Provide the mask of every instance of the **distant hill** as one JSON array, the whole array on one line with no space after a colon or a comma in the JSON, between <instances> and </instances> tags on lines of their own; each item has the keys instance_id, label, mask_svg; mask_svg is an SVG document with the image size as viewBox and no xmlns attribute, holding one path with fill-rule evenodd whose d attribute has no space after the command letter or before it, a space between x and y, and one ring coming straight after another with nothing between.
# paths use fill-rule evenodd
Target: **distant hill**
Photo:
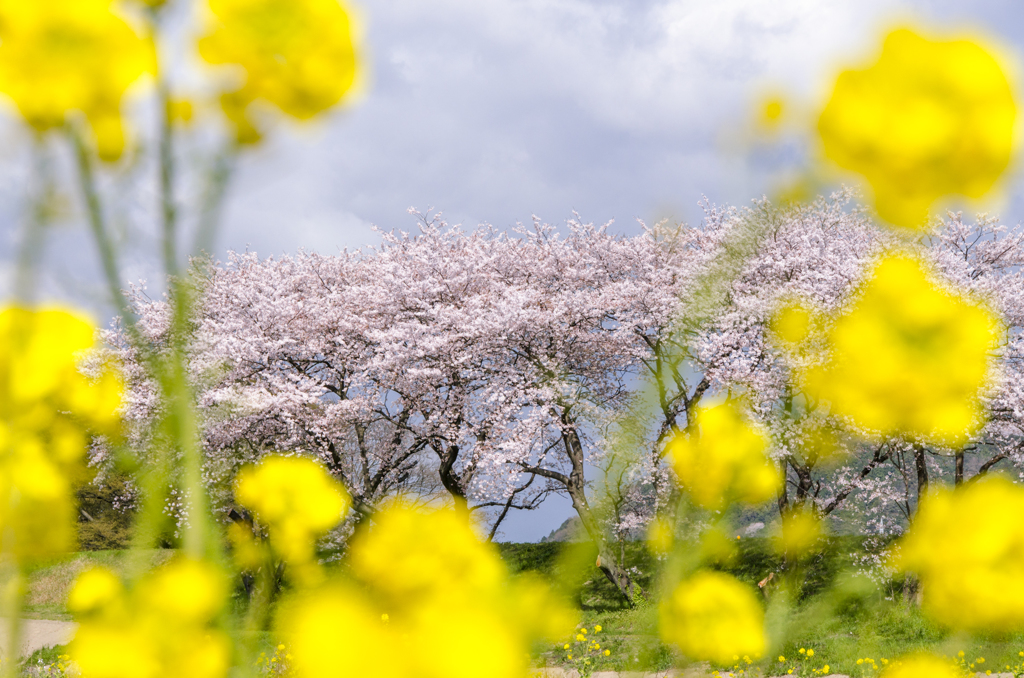
<instances>
[{"instance_id":1,"label":"distant hill","mask_svg":"<svg viewBox=\"0 0 1024 678\"><path fill-rule=\"evenodd\" d=\"M551 532L548 536L541 538L540 543L556 542L579 541L585 541L586 539L583 532L581 520L578 516L572 516L564 521L559 527Z\"/></svg>"}]
</instances>

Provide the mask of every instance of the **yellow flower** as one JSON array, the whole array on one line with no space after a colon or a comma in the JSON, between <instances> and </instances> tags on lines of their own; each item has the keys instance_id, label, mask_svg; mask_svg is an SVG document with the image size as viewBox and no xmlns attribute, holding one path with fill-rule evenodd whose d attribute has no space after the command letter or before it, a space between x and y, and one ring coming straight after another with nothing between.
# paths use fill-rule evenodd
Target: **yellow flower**
<instances>
[{"instance_id":1,"label":"yellow flower","mask_svg":"<svg viewBox=\"0 0 1024 678\"><path fill-rule=\"evenodd\" d=\"M806 654L806 652L805 648L800 648L799 651L800 654Z\"/></svg>"},{"instance_id":2,"label":"yellow flower","mask_svg":"<svg viewBox=\"0 0 1024 678\"><path fill-rule=\"evenodd\" d=\"M668 520L662 517L658 517L653 519L647 527L647 549L652 553L659 555L664 555L671 551L674 539L672 526Z\"/></svg>"},{"instance_id":3,"label":"yellow flower","mask_svg":"<svg viewBox=\"0 0 1024 678\"><path fill-rule=\"evenodd\" d=\"M262 99L274 105L286 114L302 120L308 119L337 104L353 85L358 65L352 38L349 12L336 0L208 0L211 13L208 34L199 41L199 53L206 62L215 65L234 65L244 70L244 81L239 89L228 92L222 99L222 105L229 120L236 125L239 141L244 143L258 141L260 134L249 119L246 108L256 99Z\"/></svg>"},{"instance_id":4,"label":"yellow flower","mask_svg":"<svg viewBox=\"0 0 1024 678\"><path fill-rule=\"evenodd\" d=\"M762 656L766 646L763 611L753 592L730 575L712 571L701 571L678 585L669 597L661 603L659 611L659 631L663 640L678 647L683 653L696 660L704 660L719 664L727 664L730 658L740 654L751 656Z\"/></svg>"},{"instance_id":5,"label":"yellow flower","mask_svg":"<svg viewBox=\"0 0 1024 678\"><path fill-rule=\"evenodd\" d=\"M678 433L668 446L679 482L688 493L694 503L709 509L721 509L733 498L753 505L775 497L780 485L780 476L774 465L765 455L767 438L746 422L735 405L728 402L717 406L701 409L696 417L700 432L689 435Z\"/></svg>"},{"instance_id":6,"label":"yellow flower","mask_svg":"<svg viewBox=\"0 0 1024 678\"><path fill-rule=\"evenodd\" d=\"M888 34L878 62L863 70L844 71L838 78L831 98L817 123L826 155L840 166L864 175L873 190L876 209L882 218L899 226L918 228L926 224L929 208L937 199L952 193L978 198L987 192L1006 168L1010 159L1016 108L1007 79L996 60L982 47L967 40L931 41L905 29Z\"/></svg>"},{"instance_id":7,"label":"yellow flower","mask_svg":"<svg viewBox=\"0 0 1024 678\"><path fill-rule=\"evenodd\" d=\"M363 675L395 677L434 676L472 678L483 673L501 678L517 678L526 674L529 646L543 637L563 637L576 624L571 611L557 602L534 578L511 580L496 550L478 541L465 516L451 511L421 511L394 503L378 514L371 529L360 530L350 542L350 566L357 585L329 584L297 594L283 602L277 621L278 632L290 649L296 678ZM374 609L389 608L392 621L387 625L371 623ZM395 653L394 647L408 648L407 652Z\"/></svg>"},{"instance_id":8,"label":"yellow flower","mask_svg":"<svg viewBox=\"0 0 1024 678\"><path fill-rule=\"evenodd\" d=\"M780 551L785 554L798 555L803 554L812 549L817 542L822 536L823 529L822 522L812 507L810 508L797 508L787 511L783 516L781 528Z\"/></svg>"},{"instance_id":9,"label":"yellow flower","mask_svg":"<svg viewBox=\"0 0 1024 678\"><path fill-rule=\"evenodd\" d=\"M929 655L914 655L904 658L899 662L885 669L880 678L957 678L961 675L954 664L946 660Z\"/></svg>"},{"instance_id":10,"label":"yellow flower","mask_svg":"<svg viewBox=\"0 0 1024 678\"><path fill-rule=\"evenodd\" d=\"M73 485L84 473L84 455L90 434L118 435L121 384L115 372L105 366L93 379L80 372L79 363L95 345L95 329L88 321L61 310L31 311L13 306L0 311L0 549L24 561L38 559L67 551L74 544L75 504Z\"/></svg>"},{"instance_id":11,"label":"yellow flower","mask_svg":"<svg viewBox=\"0 0 1024 678\"><path fill-rule=\"evenodd\" d=\"M41 131L62 125L70 112L82 112L91 124L100 157L107 160L118 159L125 144L121 116L121 100L128 88L144 74L156 70L152 46L115 12L111 0L48 0L44 2L7 2L0 11L2 38L0 45L0 91L10 97L28 123Z\"/></svg>"},{"instance_id":12,"label":"yellow flower","mask_svg":"<svg viewBox=\"0 0 1024 678\"><path fill-rule=\"evenodd\" d=\"M778 658L778 661L784 663L786 660L784 656L780 655Z\"/></svg>"},{"instance_id":13,"label":"yellow flower","mask_svg":"<svg viewBox=\"0 0 1024 678\"><path fill-rule=\"evenodd\" d=\"M881 261L875 268L852 309L837 320L828 338L832 349L831 363L826 368L809 371L806 385L812 393L830 402L834 413L851 417L859 426L888 435L906 435L938 445L961 446L980 424L980 393L991 373L990 355L995 348L1000 322L985 308L954 297L931 282L920 262L906 256L892 256Z\"/></svg>"},{"instance_id":14,"label":"yellow flower","mask_svg":"<svg viewBox=\"0 0 1024 678\"><path fill-rule=\"evenodd\" d=\"M343 486L331 477L322 466L308 458L271 456L264 459L258 466L244 468L238 475L235 485L235 496L240 504L251 511L269 528L271 544L283 558L298 565L313 560L315 539L335 525L342 519L350 504L350 499Z\"/></svg>"},{"instance_id":15,"label":"yellow flower","mask_svg":"<svg viewBox=\"0 0 1024 678\"><path fill-rule=\"evenodd\" d=\"M602 626L600 625L595 625L594 630L595 632L600 633L602 630Z\"/></svg>"},{"instance_id":16,"label":"yellow flower","mask_svg":"<svg viewBox=\"0 0 1024 678\"><path fill-rule=\"evenodd\" d=\"M610 650L605 649L603 653L605 657L606 656L610 656Z\"/></svg>"},{"instance_id":17,"label":"yellow flower","mask_svg":"<svg viewBox=\"0 0 1024 678\"><path fill-rule=\"evenodd\" d=\"M989 478L963 486L954 491L942 489L930 495L923 501L917 516L900 543L898 555L893 564L900 570L916 572L920 578L923 600L922 607L931 616L946 626L972 631L1006 632L1024 627L1024 528L1017 519L1024 509L1024 488L1000 478Z\"/></svg>"},{"instance_id":18,"label":"yellow flower","mask_svg":"<svg viewBox=\"0 0 1024 678\"><path fill-rule=\"evenodd\" d=\"M227 593L227 581L207 563L179 557L147 575L131 593L127 595L119 586L97 605L95 591L109 586L103 582L114 575L83 574L72 589L68 601L86 601L77 609L82 623L70 646L69 654L77 665L83 678L145 676L149 678L168 678L185 675L201 678L219 678L226 676L230 663L230 645L227 637L213 626L213 621L223 607Z\"/></svg>"},{"instance_id":19,"label":"yellow flower","mask_svg":"<svg viewBox=\"0 0 1024 678\"><path fill-rule=\"evenodd\" d=\"M575 638L576 642L581 642L585 641L585 637L581 634L577 634Z\"/></svg>"},{"instance_id":20,"label":"yellow flower","mask_svg":"<svg viewBox=\"0 0 1024 678\"><path fill-rule=\"evenodd\" d=\"M813 657L815 653L813 649L808 649L807 652L807 657Z\"/></svg>"}]
</instances>

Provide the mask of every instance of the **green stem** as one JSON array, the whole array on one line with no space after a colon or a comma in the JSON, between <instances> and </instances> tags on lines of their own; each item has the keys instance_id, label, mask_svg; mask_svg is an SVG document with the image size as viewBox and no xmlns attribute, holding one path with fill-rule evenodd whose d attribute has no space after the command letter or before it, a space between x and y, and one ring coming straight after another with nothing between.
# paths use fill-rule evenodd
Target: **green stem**
<instances>
[{"instance_id":1,"label":"green stem","mask_svg":"<svg viewBox=\"0 0 1024 678\"><path fill-rule=\"evenodd\" d=\"M85 203L89 224L99 251L101 263L111 301L121 316L127 329L129 325L133 327L135 318L123 294L116 258L115 247L109 235L96 183L92 154L74 124L69 124L66 128L74 149L80 187Z\"/></svg>"},{"instance_id":2,"label":"green stem","mask_svg":"<svg viewBox=\"0 0 1024 678\"><path fill-rule=\"evenodd\" d=\"M161 79L158 85L158 99L161 111L159 130L160 186L162 225L162 246L165 270L169 278L178 275L178 267L176 251L177 229L177 211L174 198L173 126L171 118L171 105L169 89L165 81Z\"/></svg>"}]
</instances>

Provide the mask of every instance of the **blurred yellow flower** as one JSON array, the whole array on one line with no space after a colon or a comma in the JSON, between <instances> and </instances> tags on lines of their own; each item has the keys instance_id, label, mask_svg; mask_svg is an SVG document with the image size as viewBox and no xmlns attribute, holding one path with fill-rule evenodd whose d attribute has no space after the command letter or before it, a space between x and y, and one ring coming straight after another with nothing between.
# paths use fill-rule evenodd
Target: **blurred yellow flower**
<instances>
[{"instance_id":1,"label":"blurred yellow flower","mask_svg":"<svg viewBox=\"0 0 1024 678\"><path fill-rule=\"evenodd\" d=\"M991 355L998 339L999 321L985 308L957 298L935 286L918 260L904 256L889 256L876 266L852 309L837 320L828 337L832 353L830 365L808 372L807 389L831 404L833 413L851 417L859 426L888 435L907 435L927 442L951 447L963 445L981 423L980 393L991 373Z\"/></svg>"},{"instance_id":2,"label":"blurred yellow flower","mask_svg":"<svg viewBox=\"0 0 1024 678\"><path fill-rule=\"evenodd\" d=\"M942 658L922 654L903 658L897 663L884 669L881 678L957 678L962 675L954 664Z\"/></svg>"},{"instance_id":3,"label":"blurred yellow flower","mask_svg":"<svg viewBox=\"0 0 1024 678\"><path fill-rule=\"evenodd\" d=\"M661 637L665 642L676 646L686 655L693 659L727 665L733 657L741 654L757 657L764 653L766 646L763 611L753 591L731 576L718 572L704 570L680 583L668 598L661 603L659 611L659 629Z\"/></svg>"},{"instance_id":4,"label":"blurred yellow flower","mask_svg":"<svg viewBox=\"0 0 1024 678\"><path fill-rule=\"evenodd\" d=\"M226 635L214 627L214 620L224 605L227 593L227 583L224 577L207 563L179 557L145 576L133 592L125 594L113 573L94 570L83 573L76 582L69 596L69 607L78 615L81 624L68 650L83 678L171 678L175 676L188 676L198 678L220 678L227 674L230 663L230 644Z\"/></svg>"},{"instance_id":5,"label":"blurred yellow flower","mask_svg":"<svg viewBox=\"0 0 1024 678\"><path fill-rule=\"evenodd\" d=\"M62 310L29 311L15 306L0 310L0 549L24 561L63 553L73 546L76 517L73 485L84 473L84 455L90 434L118 434L121 383L115 371L104 367L94 379L82 373L79 363L95 345L95 329L87 320Z\"/></svg>"},{"instance_id":6,"label":"blurred yellow flower","mask_svg":"<svg viewBox=\"0 0 1024 678\"><path fill-rule=\"evenodd\" d=\"M316 538L339 523L348 509L350 501L347 491L319 464L309 458L271 456L262 460L257 466L244 468L238 475L235 485L235 495L238 503L254 513L258 520L268 527L271 545L284 559L297 565L313 561Z\"/></svg>"},{"instance_id":7,"label":"blurred yellow flower","mask_svg":"<svg viewBox=\"0 0 1024 678\"><path fill-rule=\"evenodd\" d=\"M121 100L128 88L145 73L155 71L155 56L150 42L142 37L117 13L111 0L48 0L44 2L6 2L0 9L0 91L10 97L28 123L40 131L63 125L70 112L81 112L90 123L100 158L114 160L120 156L125 145L121 114Z\"/></svg>"},{"instance_id":8,"label":"blurred yellow flower","mask_svg":"<svg viewBox=\"0 0 1024 678\"><path fill-rule=\"evenodd\" d=\"M931 41L903 28L888 34L878 61L867 69L842 72L818 124L826 155L842 167L863 174L874 191L875 206L880 216L893 224L913 228L923 227L934 200L952 193L978 198L989 190L1008 165L1011 153L1016 110L1012 92L1000 65L982 46L967 40Z\"/></svg>"},{"instance_id":9,"label":"blurred yellow flower","mask_svg":"<svg viewBox=\"0 0 1024 678\"><path fill-rule=\"evenodd\" d=\"M1024 487L997 477L974 482L954 490L940 489L924 500L909 530L901 540L893 564L898 570L915 572L920 577L924 611L944 625L958 629L1004 633L1024 628L1024 527L1018 518L1024 511Z\"/></svg>"},{"instance_id":10,"label":"blurred yellow flower","mask_svg":"<svg viewBox=\"0 0 1024 678\"><path fill-rule=\"evenodd\" d=\"M774 464L766 456L767 438L745 421L737 407L731 401L717 406L700 409L696 417L699 431L689 435L679 432L668 446L675 472L683 489L687 491L694 503L709 509L720 509L733 499L754 505L774 498L780 486L780 475Z\"/></svg>"},{"instance_id":11,"label":"blurred yellow flower","mask_svg":"<svg viewBox=\"0 0 1024 678\"><path fill-rule=\"evenodd\" d=\"M298 594L283 602L276 626L294 658L293 669L297 678L366 675L408 678L471 678L483 674L504 678L525 678L528 670L528 650L534 641L562 637L575 625L574 612L556 599L538 578L511 579L496 551L475 537L465 515L450 511L424 511L393 503L376 515L372 528L359 531L350 544L350 563L355 585L331 583ZM382 608L389 610L389 624L372 623ZM396 654L394 647L408 650Z\"/></svg>"},{"instance_id":12,"label":"blurred yellow flower","mask_svg":"<svg viewBox=\"0 0 1024 678\"><path fill-rule=\"evenodd\" d=\"M274 105L286 114L302 120L308 119L336 105L353 85L358 65L357 56L353 43L349 12L336 0L209 0L211 15L209 31L198 43L200 56L210 65L238 65L246 74L240 88L226 93L222 99L222 105L228 118L236 126L239 142L246 143L258 141L260 134L247 114L247 106L256 99L262 99Z\"/></svg>"},{"instance_id":13,"label":"blurred yellow flower","mask_svg":"<svg viewBox=\"0 0 1024 678\"><path fill-rule=\"evenodd\" d=\"M775 336L786 344L794 345L803 341L808 335L811 324L811 316L808 310L799 304L787 304L782 307L772 318L770 327Z\"/></svg>"},{"instance_id":14,"label":"blurred yellow flower","mask_svg":"<svg viewBox=\"0 0 1024 678\"><path fill-rule=\"evenodd\" d=\"M812 506L789 510L782 517L779 552L793 556L802 555L811 550L823 535L823 523Z\"/></svg>"}]
</instances>

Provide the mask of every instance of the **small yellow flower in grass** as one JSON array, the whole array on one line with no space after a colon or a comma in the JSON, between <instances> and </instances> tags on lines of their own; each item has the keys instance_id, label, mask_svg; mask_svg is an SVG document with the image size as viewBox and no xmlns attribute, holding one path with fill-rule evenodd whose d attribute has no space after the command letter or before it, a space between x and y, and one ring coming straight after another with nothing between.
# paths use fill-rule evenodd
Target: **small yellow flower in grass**
<instances>
[{"instance_id":1,"label":"small yellow flower in grass","mask_svg":"<svg viewBox=\"0 0 1024 678\"><path fill-rule=\"evenodd\" d=\"M568 650L570 648L570 644L566 643L563 647L563 649Z\"/></svg>"},{"instance_id":2,"label":"small yellow flower in grass","mask_svg":"<svg viewBox=\"0 0 1024 678\"><path fill-rule=\"evenodd\" d=\"M766 457L767 437L745 421L735 403L729 402L709 408L701 408L697 415L698 431L689 435L679 432L668 446L674 469L681 485L687 492L694 503L709 509L720 509L733 499L752 504L758 504L775 496L780 485L780 477L775 465Z\"/></svg>"},{"instance_id":3,"label":"small yellow flower in grass","mask_svg":"<svg viewBox=\"0 0 1024 678\"><path fill-rule=\"evenodd\" d=\"M806 654L806 649L804 648L800 648L799 651L800 654Z\"/></svg>"},{"instance_id":4,"label":"small yellow flower in grass","mask_svg":"<svg viewBox=\"0 0 1024 678\"><path fill-rule=\"evenodd\" d=\"M859 657L856 661L856 664L860 665L864 663L864 659L860 658Z\"/></svg>"},{"instance_id":5,"label":"small yellow flower in grass","mask_svg":"<svg viewBox=\"0 0 1024 678\"><path fill-rule=\"evenodd\" d=\"M271 545L284 559L297 563L304 563L313 560L315 539L342 520L350 504L348 493L321 465L308 458L271 456L266 458L257 466L244 468L238 475L235 485L235 496L240 504L254 513L259 521L268 526Z\"/></svg>"},{"instance_id":6,"label":"small yellow flower in grass","mask_svg":"<svg viewBox=\"0 0 1024 678\"><path fill-rule=\"evenodd\" d=\"M239 141L245 143L258 141L260 134L250 119L247 109L257 98L271 103L287 115L304 121L334 106L352 88L359 64L353 41L350 12L337 0L209 0L209 26L207 35L198 41L199 53L206 62L213 65L235 66L245 72L241 88L230 90L222 98L222 105L228 118L236 127Z\"/></svg>"},{"instance_id":7,"label":"small yellow flower in grass","mask_svg":"<svg viewBox=\"0 0 1024 678\"><path fill-rule=\"evenodd\" d=\"M778 661L784 663L786 660L787 659L783 656L781 654L778 658Z\"/></svg>"},{"instance_id":8,"label":"small yellow flower in grass","mask_svg":"<svg viewBox=\"0 0 1024 678\"><path fill-rule=\"evenodd\" d=\"M903 658L892 666L884 669L881 678L957 678L961 675L956 666L947 660L929 655L912 655Z\"/></svg>"},{"instance_id":9,"label":"small yellow flower in grass","mask_svg":"<svg viewBox=\"0 0 1024 678\"><path fill-rule=\"evenodd\" d=\"M610 650L605 649L603 653L605 657L606 656L610 656Z\"/></svg>"},{"instance_id":10,"label":"small yellow flower in grass","mask_svg":"<svg viewBox=\"0 0 1024 678\"><path fill-rule=\"evenodd\" d=\"M4 37L0 46L0 91L12 99L27 122L40 131L62 126L72 112L81 112L91 125L100 157L112 161L121 155L124 145L121 111L121 100L128 88L144 74L156 70L152 45L138 34L116 11L116 5L108 0L48 0L44 2L9 2L4 4L0 16Z\"/></svg>"},{"instance_id":11,"label":"small yellow flower in grass","mask_svg":"<svg viewBox=\"0 0 1024 678\"><path fill-rule=\"evenodd\" d=\"M827 664L825 664L822 669L822 673L825 674L827 674L830 670L830 666Z\"/></svg>"},{"instance_id":12,"label":"small yellow flower in grass","mask_svg":"<svg viewBox=\"0 0 1024 678\"><path fill-rule=\"evenodd\" d=\"M978 198L988 192L1006 168L1011 157L1016 109L1010 86L998 62L982 46L967 40L932 41L905 29L892 32L886 38L878 62L863 70L844 71L838 78L831 98L817 123L826 155L840 166L863 175L873 189L875 206L881 218L899 226L917 228L925 225L930 207L937 199L953 193Z\"/></svg>"},{"instance_id":13,"label":"small yellow flower in grass","mask_svg":"<svg viewBox=\"0 0 1024 678\"><path fill-rule=\"evenodd\" d=\"M808 649L807 652L807 656L809 657L813 657L815 653L813 649Z\"/></svg>"},{"instance_id":14,"label":"small yellow flower in grass","mask_svg":"<svg viewBox=\"0 0 1024 678\"><path fill-rule=\"evenodd\" d=\"M577 634L575 638L576 641L578 642L582 642L586 639L585 638L582 634Z\"/></svg>"},{"instance_id":15,"label":"small yellow flower in grass","mask_svg":"<svg viewBox=\"0 0 1024 678\"><path fill-rule=\"evenodd\" d=\"M807 376L808 391L831 403L833 413L850 417L858 426L887 435L904 435L938 445L960 447L981 424L981 393L992 373L991 355L997 343L1000 324L996 317L983 307L952 296L932 282L920 261L904 256L892 256L878 263L851 310L836 321L828 339L832 350L831 363L823 369L811 370Z\"/></svg>"},{"instance_id":16,"label":"small yellow flower in grass","mask_svg":"<svg viewBox=\"0 0 1024 678\"><path fill-rule=\"evenodd\" d=\"M693 659L727 665L731 657L741 654L758 657L764 653L766 642L764 627L764 613L753 591L734 578L723 573L704 570L681 582L661 604L659 611L659 633L665 642L676 646L685 654Z\"/></svg>"},{"instance_id":17,"label":"small yellow flower in grass","mask_svg":"<svg viewBox=\"0 0 1024 678\"><path fill-rule=\"evenodd\" d=\"M602 630L602 626L600 625L595 625L594 630L596 632L600 633Z\"/></svg>"},{"instance_id":18,"label":"small yellow flower in grass","mask_svg":"<svg viewBox=\"0 0 1024 678\"><path fill-rule=\"evenodd\" d=\"M966 631L1006 633L1024 627L1024 528L1016 518L1024 512L1024 488L1001 478L988 478L951 490L941 489L925 498L912 525L901 541L893 564L898 570L916 572L921 582L922 608L927 614L945 626Z\"/></svg>"}]
</instances>

